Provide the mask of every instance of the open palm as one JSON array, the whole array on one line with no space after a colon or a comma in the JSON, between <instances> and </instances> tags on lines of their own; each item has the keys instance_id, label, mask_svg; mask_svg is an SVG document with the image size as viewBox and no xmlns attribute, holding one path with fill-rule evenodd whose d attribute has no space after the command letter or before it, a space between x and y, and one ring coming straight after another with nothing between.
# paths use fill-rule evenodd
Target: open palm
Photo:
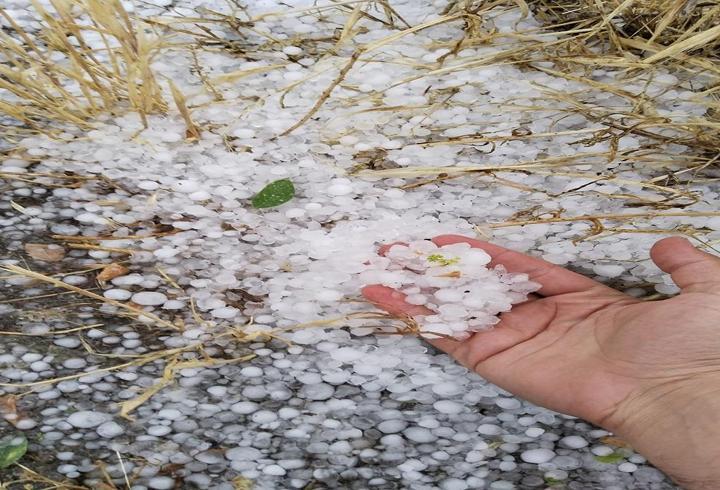
<instances>
[{"instance_id":1,"label":"open palm","mask_svg":"<svg viewBox=\"0 0 720 490\"><path fill-rule=\"evenodd\" d=\"M670 238L657 242L652 252L653 259L683 290L680 295L667 300L651 302L636 299L588 278L547 262L488 243L460 236L448 235L432 239L439 246L461 242L485 250L493 259L490 265L502 264L511 272L523 272L542 286L536 295L501 316L501 321L493 330L476 333L464 341L438 339L430 342L490 381L505 389L542 406L579 417L614 430L621 426L646 404L671 394L686 382L698 383L705 377L717 377L720 369L720 259L695 249L686 239ZM380 285L370 285L363 289L364 296L379 307L396 314L419 315L430 313L423 307L406 304L402 293Z\"/></svg>"}]
</instances>

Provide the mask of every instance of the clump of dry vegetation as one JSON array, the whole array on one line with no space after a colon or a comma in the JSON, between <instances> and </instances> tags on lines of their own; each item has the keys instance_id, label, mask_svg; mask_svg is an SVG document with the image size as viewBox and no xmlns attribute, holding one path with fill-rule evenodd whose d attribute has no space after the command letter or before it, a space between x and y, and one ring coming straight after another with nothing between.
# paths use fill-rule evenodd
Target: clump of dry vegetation
<instances>
[{"instance_id":1,"label":"clump of dry vegetation","mask_svg":"<svg viewBox=\"0 0 720 490\"><path fill-rule=\"evenodd\" d=\"M388 1L337 2L308 9L289 9L253 17L239 3L227 14L201 8L194 17L168 16L144 19L128 14L118 0L103 2L96 0L52 1L53 11L33 4L44 26L40 32L27 32L1 7L0 17L10 27L0 34L0 87L13 96L0 98L0 111L37 130L49 121L71 123L87 129L99 113L130 109L137 112L147 127L147 114L167 110L166 98L174 100L187 125L189 139L201 134L180 91L172 85L165 98L150 65L164 46L164 34L183 36L182 48L187 48L202 86L220 103L224 96L212 83L242 83L242 79L285 66L281 63L232 72L213 79L205 74L197 55L199 51L224 52L240 56L283 48L284 42L256 30L253 25L270 16L313 15L321 18L330 10L344 12L347 22L330 38L292 39L317 59L337 58L337 75L303 117L282 133L290 134L317 113L358 62L368 62L378 49L414 33L443 24L457 24L463 29L460 39L444 42L449 51L434 64L417 65L418 75L394 82L393 87L424 78L499 64L514 64L588 85L588 90L604 92L627 99L634 109L620 114L589 104L582 93L561 93L547 89L547 98L592 121L608 125L606 134L588 136L596 142L631 133L656 140L658 144L677 143L694 147L703 158L689 163L692 167L712 161L720 131L720 0L657 0L565 0L561 1L533 0L452 0L439 16L420 25L409 25ZM677 75L681 83L690 83L708 109L703 117L682 124L658 115L651 95L623 88L626 83L651 80L661 66ZM542 28L503 34L492 27L492 17L499 9L518 10L525 16L533 15L542 24ZM465 47L508 46L498 52L459 63L447 63ZM368 44L357 43L353 37L374 25L393 30L393 34ZM600 67L617 73L617 83L594 82L589 74ZM314 75L289 85L282 96L311 81ZM438 94L438 108L451 102L452 94ZM448 140L452 143L474 143L483 141L468 138ZM265 42L245 43L246 37L259 35ZM236 34L235 38L218 35L219 29ZM100 39L103 49L93 48ZM435 139L428 144L443 144Z\"/></svg>"},{"instance_id":2,"label":"clump of dry vegetation","mask_svg":"<svg viewBox=\"0 0 720 490\"><path fill-rule=\"evenodd\" d=\"M684 125L674 125L664 122L652 112L652 98L641 94L633 94L638 98L637 109L633 115L641 126L670 127L684 134L672 140L689 146L708 157L711 164L717 160L717 140L720 135L720 0L653 0L647 1L625 0L585 0L557 1L536 0L529 5L537 19L553 30L566 36L568 42L558 54L556 73L574 72L574 78L582 80L583 68L606 67L615 69L622 75L618 80L650 79L663 67L691 86L698 95L697 101L706 105L707 109L704 115ZM644 130L638 134L656 138L657 133ZM619 87L600 87L617 94L621 93ZM648 124L648 120L654 116L658 121Z\"/></svg>"},{"instance_id":3,"label":"clump of dry vegetation","mask_svg":"<svg viewBox=\"0 0 720 490\"><path fill-rule=\"evenodd\" d=\"M76 0L72 1L51 1L54 10L47 10L36 2L32 3L44 27L38 32L26 32L5 9L0 8L0 15L10 28L0 32L0 87L13 96L0 98L0 111L33 128L39 129L48 121L68 123L87 128L98 114L105 112L113 113L124 103L139 114L145 123L147 114L167 109L155 75L150 66L161 45L161 40L146 33L139 21L131 18L118 0ZM101 40L104 49L91 49L88 39Z\"/></svg>"},{"instance_id":4,"label":"clump of dry vegetation","mask_svg":"<svg viewBox=\"0 0 720 490\"><path fill-rule=\"evenodd\" d=\"M684 54L717 61L720 51L720 4L715 0L696 1L682 0L662 0L640 1L631 0L593 1L589 0L555 1L536 0L531 3L534 12L538 19L549 25L563 24L578 29L589 28L590 37L608 41L610 46L619 53L631 46L648 51L648 57L653 61Z\"/></svg>"}]
</instances>

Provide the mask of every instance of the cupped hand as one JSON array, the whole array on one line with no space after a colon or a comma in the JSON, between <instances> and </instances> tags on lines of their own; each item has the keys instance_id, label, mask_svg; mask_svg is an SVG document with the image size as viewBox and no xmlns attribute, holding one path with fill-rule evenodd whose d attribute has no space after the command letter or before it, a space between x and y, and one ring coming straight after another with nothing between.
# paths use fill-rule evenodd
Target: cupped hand
<instances>
[{"instance_id":1,"label":"cupped hand","mask_svg":"<svg viewBox=\"0 0 720 490\"><path fill-rule=\"evenodd\" d=\"M488 243L460 236L448 235L432 239L439 246L461 242L483 249L493 258L490 267L501 263L509 272L524 272L543 287L527 301L500 316L501 320L492 330L475 333L464 341L437 339L430 342L491 382L525 399L554 410L580 417L624 436L640 451L681 482L689 482L696 472L695 468L709 462L700 456L683 463L675 452L656 447L668 439L652 435L660 430L677 443L680 434L672 435L684 419L678 411L687 412L687 402L692 400L698 408L709 403L708 409L720 408L720 259L696 249L685 239L675 237L658 241L651 251L651 257L660 268L670 274L682 291L678 296L660 301L644 301L631 297L584 276L541 260ZM414 316L430 313L423 307L406 304L402 293L381 285L368 285L362 291L367 300L390 313Z\"/></svg>"}]
</instances>

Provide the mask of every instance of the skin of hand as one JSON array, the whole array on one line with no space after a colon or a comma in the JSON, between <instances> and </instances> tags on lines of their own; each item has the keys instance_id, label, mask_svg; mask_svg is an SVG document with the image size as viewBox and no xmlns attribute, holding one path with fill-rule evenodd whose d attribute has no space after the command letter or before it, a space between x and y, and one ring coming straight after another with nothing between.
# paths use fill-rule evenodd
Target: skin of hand
<instances>
[{"instance_id":1,"label":"skin of hand","mask_svg":"<svg viewBox=\"0 0 720 490\"><path fill-rule=\"evenodd\" d=\"M439 246L461 242L485 250L492 258L491 266L502 264L510 272L523 272L543 287L528 300L502 315L500 323L490 330L476 333L464 341L437 339L430 342L476 373L506 390L539 405L584 419L614 432L687 489L720 489L720 348L720 258L695 249L685 238L673 237L656 242L651 251L652 260L682 289L680 295L660 301L644 301L631 297L584 276L544 261L485 242L455 235L445 235L432 239ZM406 304L402 293L381 285L363 287L364 298L392 314L415 316L429 313L425 307Z\"/></svg>"}]
</instances>

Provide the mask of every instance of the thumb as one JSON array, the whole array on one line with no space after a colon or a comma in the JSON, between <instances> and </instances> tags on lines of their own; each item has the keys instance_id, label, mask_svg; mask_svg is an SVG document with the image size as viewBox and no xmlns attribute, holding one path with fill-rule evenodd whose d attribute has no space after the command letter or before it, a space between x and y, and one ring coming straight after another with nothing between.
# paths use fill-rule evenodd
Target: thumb
<instances>
[{"instance_id":1,"label":"thumb","mask_svg":"<svg viewBox=\"0 0 720 490\"><path fill-rule=\"evenodd\" d=\"M651 258L661 270L670 274L676 285L685 291L691 291L720 292L720 258L697 249L685 238L677 237L670 237L659 241L653 246L650 252Z\"/></svg>"}]
</instances>

